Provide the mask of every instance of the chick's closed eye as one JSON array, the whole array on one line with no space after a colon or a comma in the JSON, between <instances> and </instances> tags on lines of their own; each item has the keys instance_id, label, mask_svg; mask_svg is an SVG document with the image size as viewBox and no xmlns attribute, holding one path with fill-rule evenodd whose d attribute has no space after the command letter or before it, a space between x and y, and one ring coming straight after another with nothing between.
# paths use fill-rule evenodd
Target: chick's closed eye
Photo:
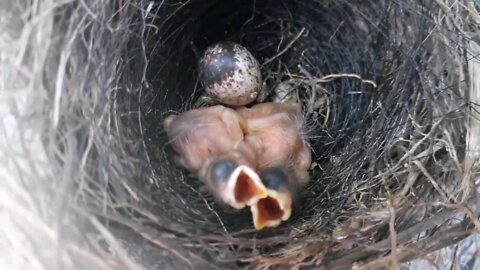
<instances>
[{"instance_id":1,"label":"chick's closed eye","mask_svg":"<svg viewBox=\"0 0 480 270\"><path fill-rule=\"evenodd\" d=\"M269 189L278 191L282 189L286 189L287 185L287 176L285 172L280 168L269 168L271 169L261 171L259 175L263 182L265 186Z\"/></svg>"},{"instance_id":2,"label":"chick's closed eye","mask_svg":"<svg viewBox=\"0 0 480 270\"><path fill-rule=\"evenodd\" d=\"M235 169L237 165L234 161L230 160L220 160L213 163L212 166L210 175L212 182L219 184L222 182L227 182L229 178Z\"/></svg>"}]
</instances>

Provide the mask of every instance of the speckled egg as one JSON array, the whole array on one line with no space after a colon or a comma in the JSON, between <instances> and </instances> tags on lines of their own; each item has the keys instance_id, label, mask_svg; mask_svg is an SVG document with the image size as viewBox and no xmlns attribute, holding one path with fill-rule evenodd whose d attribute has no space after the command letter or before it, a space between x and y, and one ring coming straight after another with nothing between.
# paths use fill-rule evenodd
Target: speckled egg
<instances>
[{"instance_id":1,"label":"speckled egg","mask_svg":"<svg viewBox=\"0 0 480 270\"><path fill-rule=\"evenodd\" d=\"M262 81L259 63L246 48L238 44L231 42L222 42L209 47L203 54L199 62L199 72L200 80L207 93L214 99L219 102L227 105L236 106L241 106L255 101L261 89Z\"/></svg>"}]
</instances>

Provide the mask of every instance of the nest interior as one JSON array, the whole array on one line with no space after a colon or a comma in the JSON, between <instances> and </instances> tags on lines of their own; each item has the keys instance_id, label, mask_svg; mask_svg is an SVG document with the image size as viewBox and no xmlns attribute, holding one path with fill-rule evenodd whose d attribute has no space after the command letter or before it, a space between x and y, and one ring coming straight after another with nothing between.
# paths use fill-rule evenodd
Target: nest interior
<instances>
[{"instance_id":1,"label":"nest interior","mask_svg":"<svg viewBox=\"0 0 480 270\"><path fill-rule=\"evenodd\" d=\"M43 86L42 108L34 112L45 115L42 141L54 166L53 173L62 177L45 185L44 189L60 189L62 194L51 199L54 213L65 217L66 237L92 253L78 261L73 259L76 249L63 250L65 258L54 263L110 267L127 266L165 269L190 267L196 269L216 267L266 269L302 267L349 268L355 264L368 268L393 266L457 242L473 233L477 214L473 176L478 169L469 147L470 122L473 106L470 94L469 60L474 58L468 33L476 31L477 7L467 1L282 1L264 0L242 1L119 1L108 3L89 1L63 4L47 10L53 13L49 35L53 37L47 47L39 83ZM312 179L291 219L276 230L254 232L249 213L230 213L219 207L211 198L200 193L198 181L175 166L162 123L165 116L190 109L202 93L197 78L198 54L211 44L224 40L235 41L249 49L262 65L262 73L268 90L285 84L296 92L304 106L305 130L314 154Z\"/></svg>"}]
</instances>

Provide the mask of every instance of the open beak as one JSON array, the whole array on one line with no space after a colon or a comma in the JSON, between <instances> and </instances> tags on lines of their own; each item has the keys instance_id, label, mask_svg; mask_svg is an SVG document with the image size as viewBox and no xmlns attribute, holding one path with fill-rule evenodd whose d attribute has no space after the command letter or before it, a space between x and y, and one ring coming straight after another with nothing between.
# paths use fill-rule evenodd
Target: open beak
<instances>
[{"instance_id":1,"label":"open beak","mask_svg":"<svg viewBox=\"0 0 480 270\"><path fill-rule=\"evenodd\" d=\"M251 206L256 204L259 200L267 197L267 190L257 173L249 167L244 165L240 165L233 171L228 180L224 196L225 199L228 204L237 209L243 209L246 205Z\"/></svg>"},{"instance_id":2,"label":"open beak","mask_svg":"<svg viewBox=\"0 0 480 270\"><path fill-rule=\"evenodd\" d=\"M251 210L253 218L254 225L256 230L260 230L269 227L276 227L280 225L282 221L286 221L290 218L292 210L292 200L291 195L287 192L280 192L273 190L268 189L268 196L257 201L257 203L251 206Z\"/></svg>"}]
</instances>

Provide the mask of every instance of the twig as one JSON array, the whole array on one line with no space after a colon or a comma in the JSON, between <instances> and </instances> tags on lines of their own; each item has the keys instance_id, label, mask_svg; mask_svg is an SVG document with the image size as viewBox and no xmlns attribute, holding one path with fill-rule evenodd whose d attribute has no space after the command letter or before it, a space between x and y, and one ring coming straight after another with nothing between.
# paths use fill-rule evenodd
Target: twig
<instances>
[{"instance_id":1,"label":"twig","mask_svg":"<svg viewBox=\"0 0 480 270\"><path fill-rule=\"evenodd\" d=\"M473 227L473 223L470 223L470 220L466 220L455 227L437 232L435 235L417 242L411 244L403 249L403 251L399 253L397 258L400 262L404 262L427 255L432 252L459 242L471 235L471 230ZM375 269L383 269L391 264L392 256L388 256L386 257L377 259L354 269L358 270Z\"/></svg>"},{"instance_id":2,"label":"twig","mask_svg":"<svg viewBox=\"0 0 480 270\"><path fill-rule=\"evenodd\" d=\"M395 228L395 220L396 218L395 209L392 203L391 197L390 196L389 202L390 217L389 226L390 235L391 243L391 253L392 263L391 268L394 269L398 269L397 253L397 234ZM391 196L390 192L387 193Z\"/></svg>"},{"instance_id":3,"label":"twig","mask_svg":"<svg viewBox=\"0 0 480 270\"><path fill-rule=\"evenodd\" d=\"M138 108L137 106L138 114L138 124L139 130L141 137L141 142L147 162L148 165L152 174L155 174L155 171L152 166L149 154L148 149L145 142L145 137L142 122L142 113L141 100L143 88L143 86L141 86L139 90L138 97ZM160 186L159 185L157 181L151 181L158 187Z\"/></svg>"},{"instance_id":4,"label":"twig","mask_svg":"<svg viewBox=\"0 0 480 270\"><path fill-rule=\"evenodd\" d=\"M305 31L306 30L305 27L303 27L293 40L289 43L288 42L287 46L274 56L269 59L262 64L262 68L266 65L268 64L285 53L302 35Z\"/></svg>"},{"instance_id":5,"label":"twig","mask_svg":"<svg viewBox=\"0 0 480 270\"><path fill-rule=\"evenodd\" d=\"M335 79L340 78L345 78L343 77L350 78L354 78L358 79L363 83L371 84L374 88L377 88L377 84L373 81L372 80L368 80L362 79L362 77L356 74L344 73L340 73L342 74L333 74L327 75L319 79L317 79L317 83L322 83L329 82Z\"/></svg>"},{"instance_id":6,"label":"twig","mask_svg":"<svg viewBox=\"0 0 480 270\"><path fill-rule=\"evenodd\" d=\"M321 269L330 269L335 266L342 266L347 267L360 260L388 250L391 246L391 239L389 238L368 246L362 246L348 251L348 253L342 253L331 258ZM412 226L404 231L397 234L397 243L405 243L426 230L444 223L458 213L458 210L454 209L448 209L440 213ZM474 197L471 201L475 201Z\"/></svg>"},{"instance_id":7,"label":"twig","mask_svg":"<svg viewBox=\"0 0 480 270\"><path fill-rule=\"evenodd\" d=\"M437 127L442 123L444 119L442 118L433 124L428 134L427 134L423 137L417 142L401 157L397 163L388 170L386 172L379 174L380 177L384 177L389 174L391 173L399 167L401 167L403 162L411 156L423 143L427 141L428 138L432 136L432 135L436 130Z\"/></svg>"},{"instance_id":8,"label":"twig","mask_svg":"<svg viewBox=\"0 0 480 270\"><path fill-rule=\"evenodd\" d=\"M98 254L93 254L93 252L86 250L85 249L72 244L69 244L64 248L71 253L76 257L81 259L82 261L87 262L88 260L88 265L93 269L98 269L111 270L112 268L105 260L104 258L98 257Z\"/></svg>"},{"instance_id":9,"label":"twig","mask_svg":"<svg viewBox=\"0 0 480 270\"><path fill-rule=\"evenodd\" d=\"M455 268L456 263L457 265L457 258L459 246L458 242L455 246L455 247L452 257L451 261L452 261L451 265L450 270L454 270Z\"/></svg>"},{"instance_id":10,"label":"twig","mask_svg":"<svg viewBox=\"0 0 480 270\"><path fill-rule=\"evenodd\" d=\"M256 11L256 0L254 0L252 6L252 12L251 17L244 22L242 26L242 28L246 26L249 23L254 20Z\"/></svg>"},{"instance_id":11,"label":"twig","mask_svg":"<svg viewBox=\"0 0 480 270\"><path fill-rule=\"evenodd\" d=\"M474 223L477 230L480 231L480 222L477 217L473 212L466 204L462 202L457 200L453 194L451 194L443 184L439 184L430 174L421 163L415 160L414 163L422 172L437 191L441 194L445 201L452 201L458 206L457 208L463 211L472 221Z\"/></svg>"},{"instance_id":12,"label":"twig","mask_svg":"<svg viewBox=\"0 0 480 270\"><path fill-rule=\"evenodd\" d=\"M307 115L310 115L313 111L314 104L316 100L316 89L315 80L313 76L304 68L300 65L298 65L299 70L309 79L309 83L311 88L312 94L311 92L310 102L308 110Z\"/></svg>"},{"instance_id":13,"label":"twig","mask_svg":"<svg viewBox=\"0 0 480 270\"><path fill-rule=\"evenodd\" d=\"M128 254L127 253L121 246L115 238L113 234L96 219L97 218L90 217L90 221L93 226L98 230L107 241L108 242L110 247L112 247L117 255L116 257L125 264L128 268L129 269L141 269L141 267L129 258Z\"/></svg>"},{"instance_id":14,"label":"twig","mask_svg":"<svg viewBox=\"0 0 480 270\"><path fill-rule=\"evenodd\" d=\"M331 42L334 37L335 37L339 30L343 25L345 21L343 19L336 28L330 37L328 41L329 42Z\"/></svg>"}]
</instances>

